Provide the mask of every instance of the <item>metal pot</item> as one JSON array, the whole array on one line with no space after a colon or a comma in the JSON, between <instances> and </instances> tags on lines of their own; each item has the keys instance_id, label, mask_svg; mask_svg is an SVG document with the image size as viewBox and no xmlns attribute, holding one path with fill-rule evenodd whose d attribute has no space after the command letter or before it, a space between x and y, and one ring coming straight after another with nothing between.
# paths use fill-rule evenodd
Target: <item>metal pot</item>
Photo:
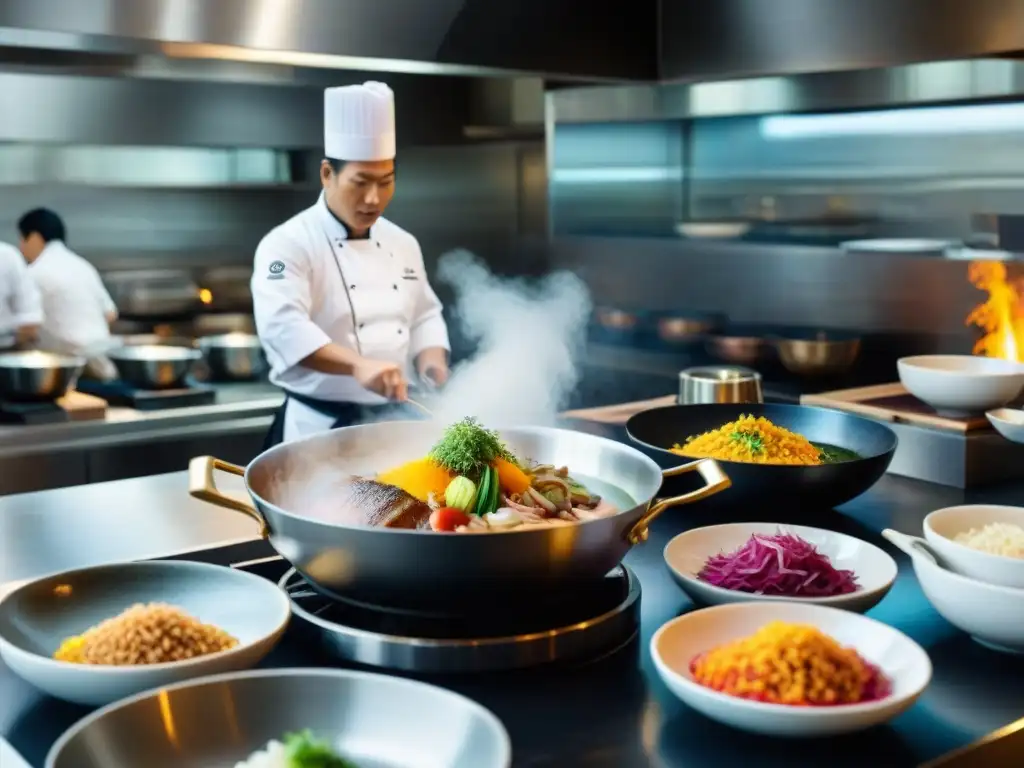
<instances>
[{"instance_id":1,"label":"metal pot","mask_svg":"<svg viewBox=\"0 0 1024 768\"><path fill-rule=\"evenodd\" d=\"M268 365L259 340L256 335L241 333L229 333L220 335L203 337L197 340L196 345L201 351L210 370L211 377L220 380L245 380L255 378L266 372Z\"/></svg>"},{"instance_id":2,"label":"metal pot","mask_svg":"<svg viewBox=\"0 0 1024 768\"><path fill-rule=\"evenodd\" d=\"M439 422L394 421L340 429L272 447L243 468L208 456L196 457L190 464L190 493L195 497L248 515L260 524L263 536L307 579L325 593L417 608L480 599L495 600L495 593L520 595L601 577L618 564L633 545L646 540L650 523L668 508L692 503L728 488L731 483L714 460L703 459L662 471L658 464L635 448L608 439L570 430L535 427L501 430L501 436L513 452L541 463L564 465L621 509L617 514L577 525L529 527L506 533L458 534L345 525L331 522L336 489L353 475L372 476L388 468L425 455L443 431ZM673 497L653 500L665 478L697 471L706 485ZM253 504L219 492L213 473L218 469L243 477Z\"/></svg>"},{"instance_id":3,"label":"metal pot","mask_svg":"<svg viewBox=\"0 0 1024 768\"><path fill-rule=\"evenodd\" d=\"M709 354L721 361L747 366L752 366L761 361L765 356L766 343L763 337L752 335L735 335L722 333L709 336L705 338L705 347Z\"/></svg>"},{"instance_id":4,"label":"metal pot","mask_svg":"<svg viewBox=\"0 0 1024 768\"><path fill-rule=\"evenodd\" d=\"M40 351L25 351L4 353L0 354L0 398L15 401L44 401L53 400L63 396L75 384L87 362L82 358Z\"/></svg>"},{"instance_id":5,"label":"metal pot","mask_svg":"<svg viewBox=\"0 0 1024 768\"><path fill-rule=\"evenodd\" d=\"M199 351L191 348L159 345L132 345L119 347L106 354L117 369L120 380L133 386L145 389L157 389L174 388L183 384L193 365L202 356Z\"/></svg>"},{"instance_id":6,"label":"metal pot","mask_svg":"<svg viewBox=\"0 0 1024 768\"><path fill-rule=\"evenodd\" d=\"M717 403L763 403L762 380L760 374L752 369L738 367L716 366L709 366L685 369L679 373L679 404L686 405Z\"/></svg>"},{"instance_id":7,"label":"metal pot","mask_svg":"<svg viewBox=\"0 0 1024 768\"><path fill-rule=\"evenodd\" d=\"M854 336L817 331L805 337L774 338L773 342L781 362L786 369L796 374L808 376L824 376L844 373L852 367L860 353L861 339Z\"/></svg>"},{"instance_id":8,"label":"metal pot","mask_svg":"<svg viewBox=\"0 0 1024 768\"><path fill-rule=\"evenodd\" d=\"M661 340L673 344L689 344L701 341L708 334L720 326L723 319L719 316L698 314L694 315L675 315L667 314L659 318L657 324L658 335Z\"/></svg>"}]
</instances>

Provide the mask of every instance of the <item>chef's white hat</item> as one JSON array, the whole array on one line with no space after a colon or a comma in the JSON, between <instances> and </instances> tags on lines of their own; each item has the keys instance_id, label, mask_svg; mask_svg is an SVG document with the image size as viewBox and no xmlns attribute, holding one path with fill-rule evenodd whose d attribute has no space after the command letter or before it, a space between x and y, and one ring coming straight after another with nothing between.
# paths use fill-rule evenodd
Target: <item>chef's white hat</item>
<instances>
[{"instance_id":1,"label":"chef's white hat","mask_svg":"<svg viewBox=\"0 0 1024 768\"><path fill-rule=\"evenodd\" d=\"M373 161L394 159L396 152L394 101L393 91L384 83L371 81L363 84L324 89L324 109L325 155L332 159L352 161Z\"/></svg>"}]
</instances>

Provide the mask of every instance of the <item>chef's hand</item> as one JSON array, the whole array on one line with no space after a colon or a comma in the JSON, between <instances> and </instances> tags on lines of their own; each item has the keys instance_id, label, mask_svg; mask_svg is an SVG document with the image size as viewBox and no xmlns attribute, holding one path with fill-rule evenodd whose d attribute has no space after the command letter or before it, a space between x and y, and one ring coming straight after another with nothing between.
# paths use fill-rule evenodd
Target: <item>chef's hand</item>
<instances>
[{"instance_id":1,"label":"chef's hand","mask_svg":"<svg viewBox=\"0 0 1024 768\"><path fill-rule=\"evenodd\" d=\"M450 373L447 362L447 351L439 346L421 351L416 360L417 371L421 380L436 387L441 387L448 381Z\"/></svg>"},{"instance_id":2,"label":"chef's hand","mask_svg":"<svg viewBox=\"0 0 1024 768\"><path fill-rule=\"evenodd\" d=\"M353 376L362 387L392 400L403 401L407 400L407 392L408 386L401 368L394 363L366 358L360 358L353 368Z\"/></svg>"}]
</instances>

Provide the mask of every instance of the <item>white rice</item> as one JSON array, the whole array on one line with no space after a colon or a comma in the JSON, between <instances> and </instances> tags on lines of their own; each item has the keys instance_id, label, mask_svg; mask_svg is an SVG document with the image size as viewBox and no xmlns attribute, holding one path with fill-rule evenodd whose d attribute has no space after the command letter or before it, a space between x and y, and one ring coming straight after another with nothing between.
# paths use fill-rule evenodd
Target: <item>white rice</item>
<instances>
[{"instance_id":1,"label":"white rice","mask_svg":"<svg viewBox=\"0 0 1024 768\"><path fill-rule=\"evenodd\" d=\"M990 523L979 529L971 529L956 535L955 541L976 550L990 554L1016 558L1024 558L1024 529L1017 525L1005 523Z\"/></svg>"},{"instance_id":2,"label":"white rice","mask_svg":"<svg viewBox=\"0 0 1024 768\"><path fill-rule=\"evenodd\" d=\"M289 768L284 744L276 740L271 740L264 749L254 752L247 760L236 763L234 768Z\"/></svg>"}]
</instances>

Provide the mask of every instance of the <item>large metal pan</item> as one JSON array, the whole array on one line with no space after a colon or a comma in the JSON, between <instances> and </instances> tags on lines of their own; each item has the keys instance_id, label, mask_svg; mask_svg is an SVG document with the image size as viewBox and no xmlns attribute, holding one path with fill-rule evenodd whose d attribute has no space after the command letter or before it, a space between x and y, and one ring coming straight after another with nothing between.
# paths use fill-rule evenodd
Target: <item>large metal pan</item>
<instances>
[{"instance_id":1,"label":"large metal pan","mask_svg":"<svg viewBox=\"0 0 1024 768\"><path fill-rule=\"evenodd\" d=\"M825 408L777 404L708 404L663 407L640 412L629 419L625 427L631 439L664 463L682 458L669 450L673 445L684 443L687 438L718 428L746 414L766 417L776 425L801 434L812 442L826 444L855 452L861 458L840 463L811 466L775 465L719 461L733 484L729 494L721 498L722 505L754 507L769 510L774 505L785 505L788 509L831 508L857 497L877 482L888 468L897 445L897 436L885 425L859 416ZM662 493L682 493L688 485L682 480L667 480Z\"/></svg>"},{"instance_id":2,"label":"large metal pan","mask_svg":"<svg viewBox=\"0 0 1024 768\"><path fill-rule=\"evenodd\" d=\"M478 598L483 593L528 594L530 589L548 589L578 580L600 578L620 562L631 546L647 539L649 524L668 508L696 502L729 487L730 480L713 460L691 461L663 472L653 460L628 445L576 431L535 427L500 430L501 435L513 452L541 463L567 465L578 476L620 507L617 515L572 526L523 528L499 534L451 534L343 525L327 522L337 486L353 474L371 476L389 467L425 455L442 431L439 423L406 421L350 427L276 446L258 456L245 469L207 456L194 458L190 465L190 493L195 497L252 516L277 551L318 588L330 595L418 607ZM669 498L654 499L665 478L697 471L705 481L701 487ZM218 492L213 475L216 469L242 476L254 504Z\"/></svg>"}]
</instances>

